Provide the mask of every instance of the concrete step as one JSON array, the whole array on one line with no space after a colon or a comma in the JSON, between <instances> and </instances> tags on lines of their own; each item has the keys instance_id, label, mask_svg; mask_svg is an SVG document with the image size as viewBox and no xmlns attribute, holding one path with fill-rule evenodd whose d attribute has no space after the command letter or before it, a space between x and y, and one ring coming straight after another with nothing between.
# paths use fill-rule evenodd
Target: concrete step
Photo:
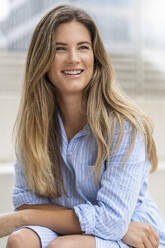
<instances>
[{"instance_id":1,"label":"concrete step","mask_svg":"<svg viewBox=\"0 0 165 248\"><path fill-rule=\"evenodd\" d=\"M3 213L11 212L13 211L12 198L12 194L13 178L13 174L14 170L12 165L3 166L1 163L0 168L0 204L0 214ZM0 248L5 248L6 246L6 242L8 237L5 237L0 239Z\"/></svg>"},{"instance_id":2,"label":"concrete step","mask_svg":"<svg viewBox=\"0 0 165 248\"><path fill-rule=\"evenodd\" d=\"M6 91L9 92L18 92L20 93L23 81L23 77L25 62L25 53L18 53L0 52L0 76L1 74L0 83L0 92Z\"/></svg>"}]
</instances>

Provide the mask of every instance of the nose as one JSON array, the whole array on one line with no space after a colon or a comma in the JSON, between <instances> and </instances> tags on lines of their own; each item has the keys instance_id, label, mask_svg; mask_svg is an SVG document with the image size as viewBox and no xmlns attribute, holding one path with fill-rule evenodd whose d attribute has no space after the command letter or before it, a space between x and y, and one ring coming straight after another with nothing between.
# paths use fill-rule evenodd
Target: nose
<instances>
[{"instance_id":1,"label":"nose","mask_svg":"<svg viewBox=\"0 0 165 248\"><path fill-rule=\"evenodd\" d=\"M68 58L68 62L73 64L74 63L78 63L80 60L80 58L77 50L76 49L72 49L72 51L71 49L69 53L68 56L69 54Z\"/></svg>"}]
</instances>

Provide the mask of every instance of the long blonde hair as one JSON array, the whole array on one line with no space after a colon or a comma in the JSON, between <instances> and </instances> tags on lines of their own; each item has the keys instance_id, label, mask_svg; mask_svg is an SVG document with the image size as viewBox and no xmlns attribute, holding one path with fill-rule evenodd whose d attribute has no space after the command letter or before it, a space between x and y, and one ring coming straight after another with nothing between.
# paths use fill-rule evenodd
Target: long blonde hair
<instances>
[{"instance_id":1,"label":"long blonde hair","mask_svg":"<svg viewBox=\"0 0 165 248\"><path fill-rule=\"evenodd\" d=\"M117 149L123 137L124 120L128 120L132 125L131 143L127 155L128 158L135 140L136 132L138 130L142 133L144 137L149 159L152 165L152 170L155 170L157 165L157 158L155 144L152 137L152 125L145 115L127 98L117 86L114 77L113 69L106 51L99 35L96 25L89 15L81 9L67 5L63 5L55 8L45 15L38 24L33 35L27 56L24 81L23 90L19 111L15 125L16 135L16 148L18 152L18 158L21 163L29 189L33 192L41 196L48 197L58 197L65 192L64 186L62 178L60 149L61 139L57 114L57 104L55 94L55 89L48 79L47 74L55 55L55 30L60 24L75 20L83 24L89 30L93 46L94 58L94 71L93 76L85 91L86 97L87 119L98 146L98 152L95 167L95 177L98 178L102 162L110 156L109 152L115 125L119 125L120 130L117 144L114 149Z\"/></svg>"}]
</instances>

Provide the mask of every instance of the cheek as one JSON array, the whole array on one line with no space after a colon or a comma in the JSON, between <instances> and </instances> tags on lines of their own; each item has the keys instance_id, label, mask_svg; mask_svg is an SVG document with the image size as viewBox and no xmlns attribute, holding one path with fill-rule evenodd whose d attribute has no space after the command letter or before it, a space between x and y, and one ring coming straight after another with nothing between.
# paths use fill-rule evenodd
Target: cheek
<instances>
[{"instance_id":1,"label":"cheek","mask_svg":"<svg viewBox=\"0 0 165 248\"><path fill-rule=\"evenodd\" d=\"M48 72L48 76L52 78L52 77L56 76L57 72L57 67L55 61L54 61L51 66Z\"/></svg>"},{"instance_id":2,"label":"cheek","mask_svg":"<svg viewBox=\"0 0 165 248\"><path fill-rule=\"evenodd\" d=\"M86 61L87 61L87 68L89 68L91 72L92 71L93 73L94 65L94 56L92 55L88 57Z\"/></svg>"},{"instance_id":3,"label":"cheek","mask_svg":"<svg viewBox=\"0 0 165 248\"><path fill-rule=\"evenodd\" d=\"M58 76L57 75L55 67L52 65L47 74L50 81L55 85L56 84L56 80Z\"/></svg>"},{"instance_id":4,"label":"cheek","mask_svg":"<svg viewBox=\"0 0 165 248\"><path fill-rule=\"evenodd\" d=\"M89 62L88 68L89 66L90 70L90 73L93 74L94 68L94 60L92 58Z\"/></svg>"},{"instance_id":5,"label":"cheek","mask_svg":"<svg viewBox=\"0 0 165 248\"><path fill-rule=\"evenodd\" d=\"M59 69L61 64L62 64L61 59L60 60L59 56L55 55L53 62L50 68L50 73L52 74L56 74Z\"/></svg>"},{"instance_id":6,"label":"cheek","mask_svg":"<svg viewBox=\"0 0 165 248\"><path fill-rule=\"evenodd\" d=\"M52 65L51 68L49 70L47 74L48 74L48 77L51 82L53 79L54 71Z\"/></svg>"}]
</instances>

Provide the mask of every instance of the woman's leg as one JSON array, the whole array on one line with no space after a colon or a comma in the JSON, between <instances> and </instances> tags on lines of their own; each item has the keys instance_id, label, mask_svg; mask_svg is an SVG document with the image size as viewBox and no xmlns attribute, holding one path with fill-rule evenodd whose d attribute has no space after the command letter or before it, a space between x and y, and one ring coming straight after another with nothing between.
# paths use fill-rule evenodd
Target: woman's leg
<instances>
[{"instance_id":1,"label":"woman's leg","mask_svg":"<svg viewBox=\"0 0 165 248\"><path fill-rule=\"evenodd\" d=\"M17 248L21 247L26 248L27 247L34 248L43 247L41 248L46 248L49 243L60 235L56 233L50 229L45 227L39 226L25 226L18 230L21 232L15 231L15 233L14 231L10 237L9 236L8 244L7 248L11 248L12 247ZM27 246L24 245L24 247L22 246L22 240L26 240L24 241L23 242L24 244L27 243ZM14 244L17 242L18 245L17 246L12 244L14 243ZM29 243L31 244L31 242L33 246L30 246ZM19 246L20 242L21 244L21 246Z\"/></svg>"},{"instance_id":2,"label":"woman's leg","mask_svg":"<svg viewBox=\"0 0 165 248\"><path fill-rule=\"evenodd\" d=\"M63 235L65 236L60 236L55 239L49 243L49 245L45 247L48 248L98 248L102 247L107 248L126 248L131 247L125 244L121 241L117 241L105 240L98 237L96 237L89 235Z\"/></svg>"},{"instance_id":3,"label":"woman's leg","mask_svg":"<svg viewBox=\"0 0 165 248\"><path fill-rule=\"evenodd\" d=\"M52 241L50 243L47 247L48 248L96 248L95 239L95 237L90 235L80 235L74 234L76 235L68 235L60 236Z\"/></svg>"},{"instance_id":4,"label":"woman's leg","mask_svg":"<svg viewBox=\"0 0 165 248\"><path fill-rule=\"evenodd\" d=\"M36 233L32 230L27 228L23 228L19 230L14 232L10 235L8 239L6 248L23 248L21 247L27 248L31 247L32 248L41 248L40 239Z\"/></svg>"}]
</instances>

